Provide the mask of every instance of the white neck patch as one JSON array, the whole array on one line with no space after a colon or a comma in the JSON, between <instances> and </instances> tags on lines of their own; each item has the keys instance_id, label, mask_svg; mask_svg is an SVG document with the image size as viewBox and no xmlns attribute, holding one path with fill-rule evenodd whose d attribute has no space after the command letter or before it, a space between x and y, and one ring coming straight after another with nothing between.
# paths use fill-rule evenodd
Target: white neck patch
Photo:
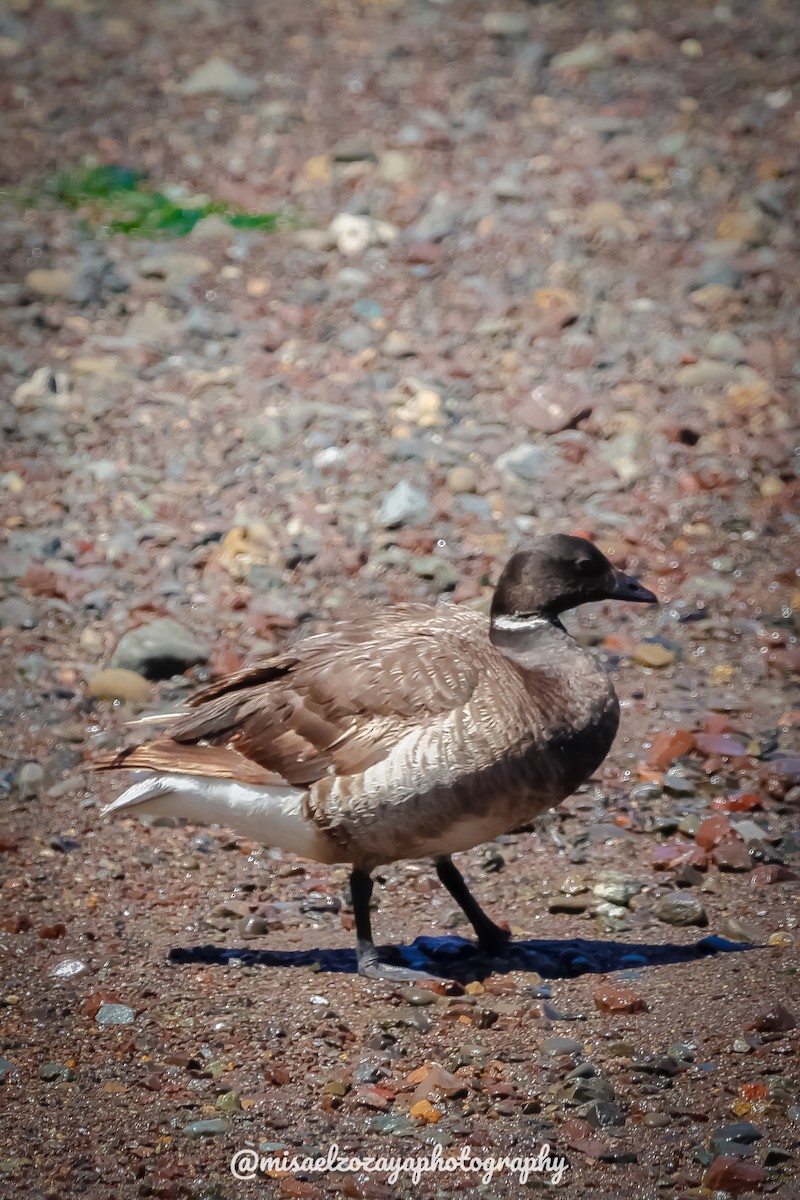
<instances>
[{"instance_id":1,"label":"white neck patch","mask_svg":"<svg viewBox=\"0 0 800 1200\"><path fill-rule=\"evenodd\" d=\"M540 615L522 614L508 614L495 617L492 622L494 628L506 631L531 631L552 624L546 617Z\"/></svg>"}]
</instances>

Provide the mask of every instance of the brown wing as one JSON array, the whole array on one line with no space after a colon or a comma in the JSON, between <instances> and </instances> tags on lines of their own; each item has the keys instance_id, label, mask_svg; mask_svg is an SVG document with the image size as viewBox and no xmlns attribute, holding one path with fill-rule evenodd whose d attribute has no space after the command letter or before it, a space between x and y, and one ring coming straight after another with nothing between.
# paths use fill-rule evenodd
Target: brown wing
<instances>
[{"instance_id":1,"label":"brown wing","mask_svg":"<svg viewBox=\"0 0 800 1200\"><path fill-rule=\"evenodd\" d=\"M160 769L206 774L202 752L211 747L231 754L229 777L243 779L242 767L269 773L294 786L309 786L327 774L352 775L383 759L408 729L467 703L477 683L476 640L486 642L485 619L465 610L409 606L381 617L370 625L346 625L300 642L289 651L264 664L245 669L199 693L191 702L193 711L178 718L165 736L150 744L104 757L97 766L153 767L158 756Z\"/></svg>"}]
</instances>

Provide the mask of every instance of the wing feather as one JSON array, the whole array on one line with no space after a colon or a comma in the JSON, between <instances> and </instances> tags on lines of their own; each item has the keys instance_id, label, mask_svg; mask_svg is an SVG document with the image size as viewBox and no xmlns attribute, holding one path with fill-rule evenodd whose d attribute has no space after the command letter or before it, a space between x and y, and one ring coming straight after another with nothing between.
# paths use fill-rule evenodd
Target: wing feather
<instances>
[{"instance_id":1,"label":"wing feather","mask_svg":"<svg viewBox=\"0 0 800 1200\"><path fill-rule=\"evenodd\" d=\"M486 639L486 619L468 610L448 609L445 614L426 606L407 606L382 616L371 626L348 624L305 640L270 661L245 668L203 690L190 701L190 711L177 717L165 735L150 743L95 760L99 769L140 766L211 774L227 768L232 778L250 781L254 772L307 788L327 775L356 775L386 758L411 727L425 724L467 704L479 680L479 668L475 654L476 637ZM228 758L216 758L209 751L224 751Z\"/></svg>"}]
</instances>

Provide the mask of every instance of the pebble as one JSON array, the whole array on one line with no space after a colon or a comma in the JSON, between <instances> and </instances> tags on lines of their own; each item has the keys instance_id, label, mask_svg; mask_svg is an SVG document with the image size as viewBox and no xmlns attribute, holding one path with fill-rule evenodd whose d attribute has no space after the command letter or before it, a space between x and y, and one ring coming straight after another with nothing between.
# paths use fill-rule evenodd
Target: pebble
<instances>
[{"instance_id":1,"label":"pebble","mask_svg":"<svg viewBox=\"0 0 800 1200\"><path fill-rule=\"evenodd\" d=\"M26 286L47 300L60 299L68 296L74 287L76 278L74 270L37 268L28 272L25 278Z\"/></svg>"},{"instance_id":2,"label":"pebble","mask_svg":"<svg viewBox=\"0 0 800 1200\"><path fill-rule=\"evenodd\" d=\"M658 643L640 642L634 647L633 656L635 662L643 666L659 668L671 665L675 660L676 655L674 650Z\"/></svg>"},{"instance_id":3,"label":"pebble","mask_svg":"<svg viewBox=\"0 0 800 1200\"><path fill-rule=\"evenodd\" d=\"M414 356L417 352L414 345L413 339L410 335L397 330L392 330L387 336L382 345L383 352L393 358L401 358Z\"/></svg>"},{"instance_id":4,"label":"pebble","mask_svg":"<svg viewBox=\"0 0 800 1200\"><path fill-rule=\"evenodd\" d=\"M701 388L728 384L736 380L739 374L739 368L728 362L722 362L712 359L702 359L695 363L679 368L675 375L675 381L678 386L689 388Z\"/></svg>"},{"instance_id":5,"label":"pebble","mask_svg":"<svg viewBox=\"0 0 800 1200\"><path fill-rule=\"evenodd\" d=\"M485 32L495 37L506 37L511 38L523 36L529 33L530 19L527 13L501 10L487 13L483 18L483 27Z\"/></svg>"},{"instance_id":6,"label":"pebble","mask_svg":"<svg viewBox=\"0 0 800 1200\"><path fill-rule=\"evenodd\" d=\"M373 245L389 245L398 237L398 230L391 224L368 217L343 212L338 214L330 223L329 232L339 252L348 257L358 255Z\"/></svg>"},{"instance_id":7,"label":"pebble","mask_svg":"<svg viewBox=\"0 0 800 1200\"><path fill-rule=\"evenodd\" d=\"M394 184L407 182L415 176L415 165L413 159L400 151L390 150L385 152L380 156L378 164L378 176L386 182Z\"/></svg>"},{"instance_id":8,"label":"pebble","mask_svg":"<svg viewBox=\"0 0 800 1200\"><path fill-rule=\"evenodd\" d=\"M133 629L121 638L111 658L111 667L125 669L151 680L166 679L183 672L193 666L207 661L210 655L210 647L171 617L163 617Z\"/></svg>"},{"instance_id":9,"label":"pebble","mask_svg":"<svg viewBox=\"0 0 800 1200\"><path fill-rule=\"evenodd\" d=\"M446 483L451 494L456 495L475 493L477 489L477 482L475 473L471 468L464 466L457 466L450 469L447 474Z\"/></svg>"},{"instance_id":10,"label":"pebble","mask_svg":"<svg viewBox=\"0 0 800 1200\"><path fill-rule=\"evenodd\" d=\"M431 505L425 493L403 479L383 499L378 516L379 523L384 527L391 529L409 525L423 526L429 523L432 517Z\"/></svg>"},{"instance_id":11,"label":"pebble","mask_svg":"<svg viewBox=\"0 0 800 1200\"><path fill-rule=\"evenodd\" d=\"M426 1007L435 1003L436 997L434 993L430 990L425 988L409 987L399 988L398 995L408 1003L413 1006L417 1006Z\"/></svg>"},{"instance_id":12,"label":"pebble","mask_svg":"<svg viewBox=\"0 0 800 1200\"><path fill-rule=\"evenodd\" d=\"M47 1082L71 1082L76 1080L76 1073L70 1068L60 1063L54 1061L43 1064L38 1071L39 1078Z\"/></svg>"},{"instance_id":13,"label":"pebble","mask_svg":"<svg viewBox=\"0 0 800 1200\"><path fill-rule=\"evenodd\" d=\"M664 790L675 796L690 796L695 794L696 789L696 785L686 774L683 769L677 767L673 767L666 772L663 783Z\"/></svg>"},{"instance_id":14,"label":"pebble","mask_svg":"<svg viewBox=\"0 0 800 1200\"><path fill-rule=\"evenodd\" d=\"M552 473L557 461L551 451L544 447L528 443L521 443L500 455L495 461L495 467L503 474L527 482L543 481Z\"/></svg>"},{"instance_id":15,"label":"pebble","mask_svg":"<svg viewBox=\"0 0 800 1200\"><path fill-rule=\"evenodd\" d=\"M750 871L754 865L746 845L741 841L726 841L716 846L712 853L713 860L720 870L735 872Z\"/></svg>"},{"instance_id":16,"label":"pebble","mask_svg":"<svg viewBox=\"0 0 800 1200\"><path fill-rule=\"evenodd\" d=\"M35 609L26 601L20 597L9 597L0 603L0 628L7 627L22 629L31 629L36 626L37 620Z\"/></svg>"},{"instance_id":17,"label":"pebble","mask_svg":"<svg viewBox=\"0 0 800 1200\"><path fill-rule=\"evenodd\" d=\"M116 1026L132 1024L135 1019L135 1011L127 1005L113 1003L102 1004L96 1015L95 1020L98 1025L105 1026Z\"/></svg>"},{"instance_id":18,"label":"pebble","mask_svg":"<svg viewBox=\"0 0 800 1200\"><path fill-rule=\"evenodd\" d=\"M219 1096L215 1102L214 1107L218 1110L230 1114L241 1111L242 1107L241 1101L237 1092L233 1091L229 1091Z\"/></svg>"},{"instance_id":19,"label":"pebble","mask_svg":"<svg viewBox=\"0 0 800 1200\"><path fill-rule=\"evenodd\" d=\"M451 591L460 583L461 574L456 564L436 555L427 555L423 556L412 556L409 560L410 569L419 577L433 581L438 591Z\"/></svg>"},{"instance_id":20,"label":"pebble","mask_svg":"<svg viewBox=\"0 0 800 1200\"><path fill-rule=\"evenodd\" d=\"M462 216L461 206L453 199L449 192L441 192L434 195L417 221L406 231L405 236L408 241L422 243L439 241L453 233L460 223Z\"/></svg>"},{"instance_id":21,"label":"pebble","mask_svg":"<svg viewBox=\"0 0 800 1200\"><path fill-rule=\"evenodd\" d=\"M647 1112L642 1119L642 1123L645 1127L654 1128L665 1128L671 1125L673 1120L671 1116L667 1113L661 1112Z\"/></svg>"},{"instance_id":22,"label":"pebble","mask_svg":"<svg viewBox=\"0 0 800 1200\"><path fill-rule=\"evenodd\" d=\"M606 1100L599 1100L578 1108L578 1115L595 1128L620 1127L626 1124L626 1118L621 1108L614 1101Z\"/></svg>"},{"instance_id":23,"label":"pebble","mask_svg":"<svg viewBox=\"0 0 800 1200\"><path fill-rule=\"evenodd\" d=\"M80 960L68 958L64 958L58 962L50 969L48 973L51 978L60 979L73 979L78 978L90 971L88 965L84 962Z\"/></svg>"},{"instance_id":24,"label":"pebble","mask_svg":"<svg viewBox=\"0 0 800 1200\"><path fill-rule=\"evenodd\" d=\"M550 897L547 903L548 911L552 913L575 914L580 914L586 911L589 906L589 897L556 895Z\"/></svg>"},{"instance_id":25,"label":"pebble","mask_svg":"<svg viewBox=\"0 0 800 1200\"><path fill-rule=\"evenodd\" d=\"M167 287L184 285L213 270L212 262L205 256L184 252L161 252L148 255L139 264L140 273L145 277L162 279Z\"/></svg>"},{"instance_id":26,"label":"pebble","mask_svg":"<svg viewBox=\"0 0 800 1200\"><path fill-rule=\"evenodd\" d=\"M88 678L86 686L87 695L100 699L120 700L134 703L148 701L152 691L150 683L138 673L122 668L111 668L94 673Z\"/></svg>"},{"instance_id":27,"label":"pebble","mask_svg":"<svg viewBox=\"0 0 800 1200\"><path fill-rule=\"evenodd\" d=\"M593 888L594 895L600 899L621 906L627 906L632 898L641 892L643 885L640 881L622 872L614 870L607 870L600 874Z\"/></svg>"},{"instance_id":28,"label":"pebble","mask_svg":"<svg viewBox=\"0 0 800 1200\"><path fill-rule=\"evenodd\" d=\"M703 1178L703 1187L709 1191L736 1195L758 1189L767 1176L764 1168L755 1164L744 1162L735 1157L723 1155L715 1159L708 1168Z\"/></svg>"},{"instance_id":29,"label":"pebble","mask_svg":"<svg viewBox=\"0 0 800 1200\"><path fill-rule=\"evenodd\" d=\"M370 144L364 137L356 135L352 137L345 137L335 144L331 153L334 162L345 164L364 161L376 162L377 158Z\"/></svg>"},{"instance_id":30,"label":"pebble","mask_svg":"<svg viewBox=\"0 0 800 1200\"><path fill-rule=\"evenodd\" d=\"M28 762L21 765L16 773L15 780L17 791L20 799L37 799L45 786L45 772L42 766L36 762Z\"/></svg>"},{"instance_id":31,"label":"pebble","mask_svg":"<svg viewBox=\"0 0 800 1200\"><path fill-rule=\"evenodd\" d=\"M773 1145L767 1145L759 1155L762 1165L767 1168L778 1166L792 1160L795 1156L794 1152L786 1148Z\"/></svg>"},{"instance_id":32,"label":"pebble","mask_svg":"<svg viewBox=\"0 0 800 1200\"><path fill-rule=\"evenodd\" d=\"M587 41L568 51L555 56L551 62L551 67L555 70L597 70L609 67L612 61L609 52L602 43L594 41Z\"/></svg>"},{"instance_id":33,"label":"pebble","mask_svg":"<svg viewBox=\"0 0 800 1200\"><path fill-rule=\"evenodd\" d=\"M594 1003L598 1011L606 1013L621 1013L630 1014L649 1011L645 999L632 989L626 987L610 985L603 985L594 992Z\"/></svg>"},{"instance_id":34,"label":"pebble","mask_svg":"<svg viewBox=\"0 0 800 1200\"><path fill-rule=\"evenodd\" d=\"M217 1136L228 1133L232 1127L230 1122L222 1118L216 1119L212 1118L193 1122L183 1127L182 1133L191 1138L197 1138Z\"/></svg>"},{"instance_id":35,"label":"pebble","mask_svg":"<svg viewBox=\"0 0 800 1200\"><path fill-rule=\"evenodd\" d=\"M712 335L707 344L707 351L710 358L732 363L741 362L744 350L744 346L740 338L728 331L721 331Z\"/></svg>"},{"instance_id":36,"label":"pebble","mask_svg":"<svg viewBox=\"0 0 800 1200\"><path fill-rule=\"evenodd\" d=\"M693 896L686 893L672 893L661 898L655 907L655 916L664 923L676 926L705 926L708 922L708 917L700 901Z\"/></svg>"},{"instance_id":37,"label":"pebble","mask_svg":"<svg viewBox=\"0 0 800 1200\"><path fill-rule=\"evenodd\" d=\"M751 1146L763 1138L763 1133L747 1120L724 1125L713 1131L709 1140L709 1147L715 1156L733 1154L737 1157L747 1156L752 1153Z\"/></svg>"},{"instance_id":38,"label":"pebble","mask_svg":"<svg viewBox=\"0 0 800 1200\"><path fill-rule=\"evenodd\" d=\"M367 1128L374 1132L393 1135L402 1137L414 1133L417 1128L416 1124L408 1119L402 1112L382 1114L369 1118L366 1123Z\"/></svg>"},{"instance_id":39,"label":"pebble","mask_svg":"<svg viewBox=\"0 0 800 1200\"><path fill-rule=\"evenodd\" d=\"M220 58L212 58L192 71L186 80L179 84L177 91L186 96L202 95L212 93L220 94L233 99L246 99L259 90L259 83L254 79L242 73L232 63Z\"/></svg>"},{"instance_id":40,"label":"pebble","mask_svg":"<svg viewBox=\"0 0 800 1200\"><path fill-rule=\"evenodd\" d=\"M543 1039L540 1048L543 1053L551 1056L572 1055L582 1052L583 1044L574 1039L562 1037L548 1037Z\"/></svg>"},{"instance_id":41,"label":"pebble","mask_svg":"<svg viewBox=\"0 0 800 1200\"><path fill-rule=\"evenodd\" d=\"M779 1032L777 1033L789 1032L797 1027L797 1022L795 1016L783 1004L776 1003L758 1013L751 1027L759 1032L770 1033Z\"/></svg>"},{"instance_id":42,"label":"pebble","mask_svg":"<svg viewBox=\"0 0 800 1200\"><path fill-rule=\"evenodd\" d=\"M695 843L703 849L710 850L722 842L731 838L732 828L727 818L721 815L713 815L702 820L694 831Z\"/></svg>"},{"instance_id":43,"label":"pebble","mask_svg":"<svg viewBox=\"0 0 800 1200\"><path fill-rule=\"evenodd\" d=\"M599 200L589 204L583 215L583 222L589 232L596 233L611 229L617 228L625 218L625 212L617 202Z\"/></svg>"}]
</instances>

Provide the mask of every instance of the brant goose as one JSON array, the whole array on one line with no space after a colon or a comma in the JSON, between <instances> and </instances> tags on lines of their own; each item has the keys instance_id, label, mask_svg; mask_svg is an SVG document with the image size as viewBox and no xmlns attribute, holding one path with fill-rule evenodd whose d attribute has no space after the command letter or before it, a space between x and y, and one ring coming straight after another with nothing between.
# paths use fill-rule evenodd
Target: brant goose
<instances>
[{"instance_id":1,"label":"brant goose","mask_svg":"<svg viewBox=\"0 0 800 1200\"><path fill-rule=\"evenodd\" d=\"M167 733L146 744L103 755L94 762L96 769L143 769L149 773L104 809L104 813L148 813L216 822L253 839L325 863L350 863L359 973L372 977L406 980L430 977L382 961L372 939L369 907L374 867L403 858L433 857L438 876L473 924L482 952L501 954L510 936L483 912L449 856L516 829L569 796L603 761L617 732L620 705L604 668L566 632L559 615L583 603L611 599L655 603L653 593L614 567L592 543L579 537L555 535L538 538L508 561L496 587L489 617L460 606L401 605L363 621L345 622L300 642L270 660L244 668L204 689L189 702L192 711L172 717Z\"/></svg>"}]
</instances>

